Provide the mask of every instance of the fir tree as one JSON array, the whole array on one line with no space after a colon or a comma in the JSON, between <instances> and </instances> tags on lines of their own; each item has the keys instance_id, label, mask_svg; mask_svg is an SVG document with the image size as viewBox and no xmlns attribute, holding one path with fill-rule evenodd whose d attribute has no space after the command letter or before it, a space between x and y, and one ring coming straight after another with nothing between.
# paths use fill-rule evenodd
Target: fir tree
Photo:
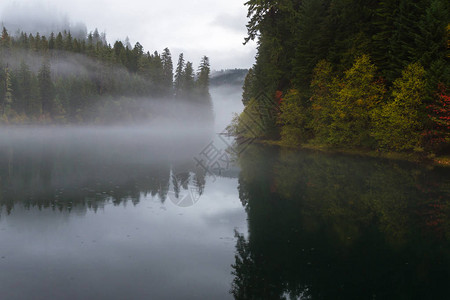
<instances>
[{"instance_id":1,"label":"fir tree","mask_svg":"<svg viewBox=\"0 0 450 300\"><path fill-rule=\"evenodd\" d=\"M195 84L195 79L193 66L192 62L188 61L183 72L183 85L182 94L186 96L188 98L192 98L194 92Z\"/></svg>"},{"instance_id":2,"label":"fir tree","mask_svg":"<svg viewBox=\"0 0 450 300\"><path fill-rule=\"evenodd\" d=\"M184 88L184 77L185 79L184 73L185 65L184 56L182 52L179 56L179 57L175 74L175 80L174 84L175 94L176 97L180 97Z\"/></svg>"},{"instance_id":3,"label":"fir tree","mask_svg":"<svg viewBox=\"0 0 450 300\"><path fill-rule=\"evenodd\" d=\"M44 57L38 76L39 86L39 99L42 106L42 111L45 115L47 113L51 115L52 113L52 107L54 95L54 86L51 77L50 61L48 57Z\"/></svg>"},{"instance_id":4,"label":"fir tree","mask_svg":"<svg viewBox=\"0 0 450 300\"><path fill-rule=\"evenodd\" d=\"M254 89L256 80L254 74L253 68L250 68L245 78L243 88L242 101L244 105L247 105L255 93Z\"/></svg>"},{"instance_id":5,"label":"fir tree","mask_svg":"<svg viewBox=\"0 0 450 300\"><path fill-rule=\"evenodd\" d=\"M165 48L161 56L163 71L162 85L164 90L165 95L167 95L167 96L172 94L173 86L173 64L170 50L167 48Z\"/></svg>"},{"instance_id":6,"label":"fir tree","mask_svg":"<svg viewBox=\"0 0 450 300\"><path fill-rule=\"evenodd\" d=\"M0 41L0 48L6 51L10 49L11 47L11 39L6 28L4 26L2 32L2 33Z\"/></svg>"},{"instance_id":7,"label":"fir tree","mask_svg":"<svg viewBox=\"0 0 450 300\"><path fill-rule=\"evenodd\" d=\"M203 56L197 73L197 77L196 86L200 96L207 97L209 96L209 84L210 66L209 59L207 56Z\"/></svg>"},{"instance_id":8,"label":"fir tree","mask_svg":"<svg viewBox=\"0 0 450 300\"><path fill-rule=\"evenodd\" d=\"M5 92L4 101L3 114L8 115L11 109L11 106L13 102L13 92L11 78L11 74L8 66L7 66L4 71L5 77Z\"/></svg>"}]
</instances>

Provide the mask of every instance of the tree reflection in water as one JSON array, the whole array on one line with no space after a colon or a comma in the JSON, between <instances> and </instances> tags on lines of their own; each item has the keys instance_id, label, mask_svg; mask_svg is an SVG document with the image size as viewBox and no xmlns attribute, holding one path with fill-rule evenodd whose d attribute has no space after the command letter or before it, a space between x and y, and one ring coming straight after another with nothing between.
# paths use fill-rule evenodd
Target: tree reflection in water
<instances>
[{"instance_id":1,"label":"tree reflection in water","mask_svg":"<svg viewBox=\"0 0 450 300\"><path fill-rule=\"evenodd\" d=\"M15 205L22 205L26 208L37 207L71 211L76 207L77 211L89 209L96 210L111 201L115 206L129 202L135 205L144 197L151 196L159 198L163 204L166 200L170 189L187 189L189 185L195 186L200 195L204 192L205 172L196 167L194 160L172 162L167 159L154 158L148 159L153 153L141 150L131 151L127 147L88 146L84 149L74 148L63 143L50 143L40 142L31 144L27 147L18 143L12 143L8 145L0 144L0 210L4 210L9 214L13 209ZM192 174L181 187L171 185L172 174Z\"/></svg>"},{"instance_id":2,"label":"tree reflection in water","mask_svg":"<svg viewBox=\"0 0 450 300\"><path fill-rule=\"evenodd\" d=\"M237 232L236 258L233 268L234 279L231 292L235 299L441 299L449 293L450 271L450 173L448 169L432 168L406 163L373 159L282 150L254 145L246 151L239 160L242 169L239 187L241 201L247 212L249 229L248 238Z\"/></svg>"}]
</instances>

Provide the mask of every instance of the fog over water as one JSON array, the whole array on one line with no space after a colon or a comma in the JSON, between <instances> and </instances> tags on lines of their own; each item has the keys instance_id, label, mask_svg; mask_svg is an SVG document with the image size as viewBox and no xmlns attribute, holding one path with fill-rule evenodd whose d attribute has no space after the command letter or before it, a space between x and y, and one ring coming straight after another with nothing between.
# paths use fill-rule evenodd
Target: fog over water
<instances>
[{"instance_id":1,"label":"fog over water","mask_svg":"<svg viewBox=\"0 0 450 300\"><path fill-rule=\"evenodd\" d=\"M239 86L231 86L225 85L223 86L212 87L210 91L212 95L214 109L215 123L215 129L217 133L222 132L230 123L235 113L240 113L245 108L241 100L242 92L242 88Z\"/></svg>"},{"instance_id":2,"label":"fog over water","mask_svg":"<svg viewBox=\"0 0 450 300\"><path fill-rule=\"evenodd\" d=\"M229 146L219 142L217 134L222 132L229 123L234 113L241 110L240 87L220 87L212 89L215 123L210 117L198 118L191 117L197 112L196 106L190 103L159 101L150 102L142 100L142 107L153 111L147 120L125 124L88 126L27 126L5 127L0 129L0 146L1 162L5 179L2 184L7 188L7 195L22 193L25 198L45 198L60 190L71 190L77 193L83 200L91 194L102 192L107 187L109 196L114 196L108 191L131 180L138 182L147 177L164 177L163 182L155 181L150 189L164 198L168 192L160 185L166 185L166 178L172 174L187 172L201 173L207 177L211 175L195 159L212 143L223 152ZM93 183L103 187L98 189Z\"/></svg>"},{"instance_id":3,"label":"fog over water","mask_svg":"<svg viewBox=\"0 0 450 300\"><path fill-rule=\"evenodd\" d=\"M445 299L449 277L449 197L450 177L445 168L425 168L420 165L404 162L302 151L252 144L221 173L202 169L196 159L212 145L223 154L226 146L217 135L227 126L235 113L242 111L241 90L238 86L212 86L211 91L215 120L193 116L197 110L194 106L171 102L140 103L151 107L152 113L146 121L110 126L92 126L2 127L0 134L0 300L43 299L226 299L284 299L298 299L311 292L311 299L333 298L337 291L350 299L380 298L397 299L402 295L422 298ZM404 284L397 285L398 278L405 278Z\"/></svg>"},{"instance_id":4,"label":"fog over water","mask_svg":"<svg viewBox=\"0 0 450 300\"><path fill-rule=\"evenodd\" d=\"M232 280L231 267L235 248L234 230L247 231L246 218L236 189L237 178L214 177L199 169L194 159L231 120L232 112L240 110L240 87L230 88L215 88L211 90L216 122L191 118L196 106L157 102L152 105L153 115L146 122L108 126L81 126L13 127L0 129L0 239L0 288L3 299L26 299L33 295L33 299L86 299L90 297L97 299L197 299L201 298L230 299L228 291ZM189 187L197 186L202 196L191 208L178 205L176 175L191 177Z\"/></svg>"},{"instance_id":5,"label":"fog over water","mask_svg":"<svg viewBox=\"0 0 450 300\"><path fill-rule=\"evenodd\" d=\"M230 122L234 114L242 111L243 105L240 99L241 93L241 88L237 86L220 86L211 88L214 121L212 123L209 116L191 118L198 110L197 105L188 102L152 99L137 99L137 103L150 112L148 119L124 124L89 126L85 125L41 126L14 126L0 128L0 146L14 145L23 146L23 150L32 152L38 146L68 148L74 151L88 151L92 150L115 151L123 147L130 150L140 146L148 146L146 154L151 153L153 158L162 155L176 159L194 155L201 150L203 145L213 139L216 134L223 132Z\"/></svg>"},{"instance_id":6,"label":"fog over water","mask_svg":"<svg viewBox=\"0 0 450 300\"><path fill-rule=\"evenodd\" d=\"M264 34L243 46L248 29L265 29L264 20L274 13L281 19L276 33L293 45L309 34L294 32L282 33L285 24L297 23L296 17L318 5L322 7L312 19L328 26L348 14L348 2L334 7L335 1L294 1L302 7L283 7L284 1L210 0L184 1L110 0L0 0L0 24L6 27L0 42L0 300L31 300L215 299L447 299L450 274L450 172L444 167L392 159L284 147L255 142L251 137L253 127L263 128L268 137L272 128L266 122L272 115L274 101L253 95L255 103L242 118L235 131L249 130L236 139L224 134L235 116L243 111L242 95L244 80L248 91L257 88L261 70L269 72L272 57L257 56L258 45L264 46ZM296 57L313 58L317 49L326 57L341 56L344 65L356 49L346 52L337 39L332 47L294 51ZM376 27L402 29L375 20L385 7L365 9L362 19L374 35ZM433 5L417 14L420 28L427 31L428 20L437 17L441 1L432 1ZM349 33L348 41L366 40L355 28L344 26L335 33ZM263 49L268 53L284 53L270 42ZM403 0L406 9L391 16L416 15ZM345 26L360 18L343 18ZM285 134L289 124L275 130ZM319 37L325 25L312 32ZM48 41L50 33L62 35ZM251 66L255 75L245 76ZM288 88L286 79L277 85Z\"/></svg>"}]
</instances>

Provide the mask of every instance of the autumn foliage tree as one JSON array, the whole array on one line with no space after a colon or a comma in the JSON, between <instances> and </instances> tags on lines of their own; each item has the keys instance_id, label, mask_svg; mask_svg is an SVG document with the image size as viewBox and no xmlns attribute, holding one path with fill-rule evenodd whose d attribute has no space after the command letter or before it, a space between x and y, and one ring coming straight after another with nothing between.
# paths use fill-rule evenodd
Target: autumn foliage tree
<instances>
[{"instance_id":1,"label":"autumn foliage tree","mask_svg":"<svg viewBox=\"0 0 450 300\"><path fill-rule=\"evenodd\" d=\"M330 144L350 146L373 146L373 141L371 136L372 120L372 112L379 104L382 100L385 92L385 88L383 82L378 79L376 75L376 68L370 61L369 57L365 55L356 59L352 67L346 71L344 76L340 84L335 98L332 102L330 133Z\"/></svg>"},{"instance_id":2,"label":"autumn foliage tree","mask_svg":"<svg viewBox=\"0 0 450 300\"><path fill-rule=\"evenodd\" d=\"M439 91L437 95L437 99L436 103L431 105L427 106L428 116L431 122L431 127L428 131L427 129L424 134L429 143L432 148L437 149L450 145L450 96L446 87L442 83L439 87Z\"/></svg>"},{"instance_id":3,"label":"autumn foliage tree","mask_svg":"<svg viewBox=\"0 0 450 300\"><path fill-rule=\"evenodd\" d=\"M308 132L309 114L301 102L301 96L298 90L293 89L287 93L281 102L280 109L280 115L278 121L279 125L282 125L281 134L281 138L283 143L293 146L298 146L309 139Z\"/></svg>"},{"instance_id":4,"label":"autumn foliage tree","mask_svg":"<svg viewBox=\"0 0 450 300\"><path fill-rule=\"evenodd\" d=\"M382 148L400 151L422 151L423 112L424 110L423 100L426 92L426 81L425 79L426 73L423 67L417 63L409 65L402 73L402 77L394 81L394 85L392 93L393 100L380 108L377 114L374 135Z\"/></svg>"}]
</instances>

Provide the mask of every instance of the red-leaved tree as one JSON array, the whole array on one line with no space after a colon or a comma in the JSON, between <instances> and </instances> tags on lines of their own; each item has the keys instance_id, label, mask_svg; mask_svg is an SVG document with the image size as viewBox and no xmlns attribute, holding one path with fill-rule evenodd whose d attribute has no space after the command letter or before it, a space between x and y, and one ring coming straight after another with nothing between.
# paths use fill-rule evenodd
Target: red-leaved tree
<instances>
[{"instance_id":1,"label":"red-leaved tree","mask_svg":"<svg viewBox=\"0 0 450 300\"><path fill-rule=\"evenodd\" d=\"M431 105L427 106L428 112L428 116L431 121L432 127L424 134L427 138L432 147L441 147L450 144L450 97L448 89L442 84L440 84L436 103Z\"/></svg>"}]
</instances>

